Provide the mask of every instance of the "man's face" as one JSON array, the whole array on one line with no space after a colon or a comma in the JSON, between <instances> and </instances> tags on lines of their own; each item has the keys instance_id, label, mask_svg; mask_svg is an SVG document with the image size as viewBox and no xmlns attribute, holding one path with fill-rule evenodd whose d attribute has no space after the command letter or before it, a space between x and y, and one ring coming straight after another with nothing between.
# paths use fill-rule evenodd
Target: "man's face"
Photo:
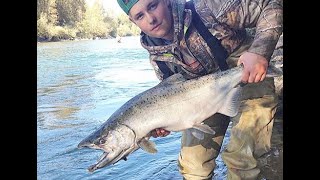
<instances>
[{"instance_id":1,"label":"man's face","mask_svg":"<svg viewBox=\"0 0 320 180\"><path fill-rule=\"evenodd\" d=\"M170 0L140 0L130 9L129 14L129 16L130 20L138 26L143 32L152 37L161 38L168 40L172 40L173 38L173 21L172 14L169 8Z\"/></svg>"}]
</instances>

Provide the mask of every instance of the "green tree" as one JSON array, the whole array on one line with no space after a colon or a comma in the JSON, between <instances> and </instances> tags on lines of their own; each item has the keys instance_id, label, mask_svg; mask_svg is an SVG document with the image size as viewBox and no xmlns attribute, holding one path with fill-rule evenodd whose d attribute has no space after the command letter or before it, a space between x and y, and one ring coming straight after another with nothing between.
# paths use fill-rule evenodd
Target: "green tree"
<instances>
[{"instance_id":1,"label":"green tree","mask_svg":"<svg viewBox=\"0 0 320 180\"><path fill-rule=\"evenodd\" d=\"M48 14L49 0L37 0L37 20L40 19L41 13L42 15L43 17L43 14Z\"/></svg>"},{"instance_id":2,"label":"green tree","mask_svg":"<svg viewBox=\"0 0 320 180\"><path fill-rule=\"evenodd\" d=\"M56 1L57 0L37 0L37 20L46 16L48 23L53 24L57 24L58 16ZM40 17L41 15L42 17Z\"/></svg>"},{"instance_id":3,"label":"green tree","mask_svg":"<svg viewBox=\"0 0 320 180\"><path fill-rule=\"evenodd\" d=\"M85 0L56 0L56 4L58 13L58 25L63 26L67 25L73 27L76 23L81 21L85 12Z\"/></svg>"},{"instance_id":4,"label":"green tree","mask_svg":"<svg viewBox=\"0 0 320 180\"><path fill-rule=\"evenodd\" d=\"M49 0L48 15L48 22L51 24L56 25L58 22L58 16L57 7L56 0Z\"/></svg>"},{"instance_id":5,"label":"green tree","mask_svg":"<svg viewBox=\"0 0 320 180\"><path fill-rule=\"evenodd\" d=\"M141 32L139 28L133 23L131 22L126 14L120 14L117 19L118 25L117 31L118 35L123 36L134 36L139 35L140 31Z\"/></svg>"},{"instance_id":6,"label":"green tree","mask_svg":"<svg viewBox=\"0 0 320 180\"><path fill-rule=\"evenodd\" d=\"M107 25L104 21L105 16L104 15L104 11L103 6L100 0L96 0L92 6L87 8L86 12L84 13L84 17L82 21L78 24L80 34L78 34L82 37L90 38L95 37L106 37L107 33Z\"/></svg>"},{"instance_id":7,"label":"green tree","mask_svg":"<svg viewBox=\"0 0 320 180\"><path fill-rule=\"evenodd\" d=\"M77 38L91 38L98 37L103 38L107 37L126 36L139 35L140 31L138 27L133 24L124 13L117 16L115 12L110 8L107 13L103 7L101 0L91 0L94 2L90 7L85 0L37 0L37 37L39 41L48 41L71 40Z\"/></svg>"},{"instance_id":8,"label":"green tree","mask_svg":"<svg viewBox=\"0 0 320 180\"><path fill-rule=\"evenodd\" d=\"M115 38L117 35L117 18L113 15L116 13L112 10L110 10L106 12L105 13L103 22L104 21L106 25L106 33L110 36Z\"/></svg>"}]
</instances>

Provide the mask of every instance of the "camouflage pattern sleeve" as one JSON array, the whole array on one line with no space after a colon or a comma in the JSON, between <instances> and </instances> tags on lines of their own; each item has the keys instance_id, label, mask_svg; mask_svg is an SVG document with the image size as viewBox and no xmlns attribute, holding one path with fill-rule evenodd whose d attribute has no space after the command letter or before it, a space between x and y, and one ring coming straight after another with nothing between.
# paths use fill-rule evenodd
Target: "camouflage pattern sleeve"
<instances>
[{"instance_id":1,"label":"camouflage pattern sleeve","mask_svg":"<svg viewBox=\"0 0 320 180\"><path fill-rule=\"evenodd\" d=\"M282 33L283 26L282 23L283 16L282 9L282 0L272 0L265 3L267 4L261 4L253 9L261 10L261 14L257 13L256 17L252 17L257 19L256 28L256 32L253 43L248 51L254 53L264 56L269 61L272 54L280 36ZM250 13L250 9L248 9L248 13ZM259 1L254 3L259 3ZM265 1L260 1L263 2Z\"/></svg>"},{"instance_id":2,"label":"camouflage pattern sleeve","mask_svg":"<svg viewBox=\"0 0 320 180\"><path fill-rule=\"evenodd\" d=\"M202 4L211 9L212 14L216 17L219 22L224 23L231 27L236 29L251 28L256 28L256 32L253 44L251 46L248 51L254 53L258 54L263 56L269 60L272 54L276 44L279 38L282 33L283 27L283 4L282 0L194 0Z\"/></svg>"}]
</instances>

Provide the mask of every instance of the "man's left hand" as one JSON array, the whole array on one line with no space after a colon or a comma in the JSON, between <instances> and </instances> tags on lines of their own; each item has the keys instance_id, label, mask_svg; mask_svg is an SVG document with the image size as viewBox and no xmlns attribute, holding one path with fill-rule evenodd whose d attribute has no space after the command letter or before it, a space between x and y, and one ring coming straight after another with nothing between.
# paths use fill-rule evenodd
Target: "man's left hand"
<instances>
[{"instance_id":1,"label":"man's left hand","mask_svg":"<svg viewBox=\"0 0 320 180\"><path fill-rule=\"evenodd\" d=\"M268 63L267 59L260 55L254 53L246 52L240 56L240 57L238 61L238 65L243 64L244 68L241 81L245 83L256 83L264 80L265 79L268 65Z\"/></svg>"}]
</instances>

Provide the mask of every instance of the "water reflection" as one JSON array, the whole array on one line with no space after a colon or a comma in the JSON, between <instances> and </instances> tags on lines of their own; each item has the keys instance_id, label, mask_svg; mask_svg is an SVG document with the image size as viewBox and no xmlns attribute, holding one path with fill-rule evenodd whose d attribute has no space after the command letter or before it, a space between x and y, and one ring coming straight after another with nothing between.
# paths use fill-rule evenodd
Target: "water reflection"
<instances>
[{"instance_id":1,"label":"water reflection","mask_svg":"<svg viewBox=\"0 0 320 180\"><path fill-rule=\"evenodd\" d=\"M38 115L38 127L41 129L49 129L66 128L71 127L77 124L70 124L73 122L65 122L61 120L71 120L76 119L75 115L81 108L82 103L77 102L85 98L89 98L91 93L88 90L87 85L80 82L88 77L84 75L72 74L62 75L63 78L56 84L42 87L38 87L37 91L38 97L38 109L37 107Z\"/></svg>"}]
</instances>

